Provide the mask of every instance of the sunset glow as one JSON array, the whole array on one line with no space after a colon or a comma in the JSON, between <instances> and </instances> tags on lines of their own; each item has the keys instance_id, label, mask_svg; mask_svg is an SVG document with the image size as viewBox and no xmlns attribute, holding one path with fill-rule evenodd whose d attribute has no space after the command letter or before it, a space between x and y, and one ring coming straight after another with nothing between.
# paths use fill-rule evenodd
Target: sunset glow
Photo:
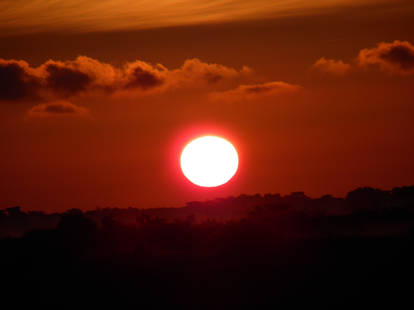
<instances>
[{"instance_id":1,"label":"sunset glow","mask_svg":"<svg viewBox=\"0 0 414 310\"><path fill-rule=\"evenodd\" d=\"M0 265L8 267L2 269L2 303L31 309L64 304L72 308L84 305L183 310L297 308L319 303L335 309L339 304L368 306L374 309L384 305L400 310L412 303L411 289L406 280L413 277L414 243L414 0L0 0Z\"/></svg>"},{"instance_id":2,"label":"sunset glow","mask_svg":"<svg viewBox=\"0 0 414 310\"><path fill-rule=\"evenodd\" d=\"M0 209L13 206L59 213L74 207L85 210L100 206L156 208L162 206L179 207L189 201L201 201L244 194L303 191L315 198L326 193L343 197L352 188L367 185L385 189L414 183L414 127L413 123L414 43L414 1L356 0L253 0L160 0L156 2L144 0L53 0L0 0L0 150ZM221 156L217 172L205 166L203 149L190 161L180 164L180 158L185 146L193 140L207 135L224 138L236 147L240 162L221 163L227 157Z\"/></svg>"}]
</instances>

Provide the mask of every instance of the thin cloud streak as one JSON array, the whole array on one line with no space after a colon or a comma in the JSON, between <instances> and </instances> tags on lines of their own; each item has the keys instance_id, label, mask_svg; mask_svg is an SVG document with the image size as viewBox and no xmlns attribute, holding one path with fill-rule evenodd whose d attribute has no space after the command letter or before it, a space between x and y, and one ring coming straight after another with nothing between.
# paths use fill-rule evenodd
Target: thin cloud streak
<instances>
[{"instance_id":1,"label":"thin cloud streak","mask_svg":"<svg viewBox=\"0 0 414 310\"><path fill-rule=\"evenodd\" d=\"M31 117L42 117L40 118L47 117L63 116L80 117L89 117L89 112L85 107L78 106L66 101L57 101L55 102L45 103L37 105L32 108L28 111L28 116Z\"/></svg>"},{"instance_id":2,"label":"thin cloud streak","mask_svg":"<svg viewBox=\"0 0 414 310\"><path fill-rule=\"evenodd\" d=\"M155 2L151 0L93 0L89 1L73 0L2 0L0 4L0 30L5 34L40 32L57 31L61 30L77 32L104 31L127 29L143 29L173 26L257 19L261 18L308 14L342 6L357 5L365 5L379 2L372 0L317 0L313 1L301 0L284 0L280 1L268 0L215 0L207 1L185 0L160 0Z\"/></svg>"}]
</instances>

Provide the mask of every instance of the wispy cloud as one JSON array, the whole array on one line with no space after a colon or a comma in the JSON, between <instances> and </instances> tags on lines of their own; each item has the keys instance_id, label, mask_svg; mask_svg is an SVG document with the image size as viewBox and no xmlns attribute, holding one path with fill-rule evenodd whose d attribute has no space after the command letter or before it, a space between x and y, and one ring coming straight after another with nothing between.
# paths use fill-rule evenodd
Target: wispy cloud
<instances>
[{"instance_id":1,"label":"wispy cloud","mask_svg":"<svg viewBox=\"0 0 414 310\"><path fill-rule=\"evenodd\" d=\"M190 0L92 0L88 1L76 0L1 0L0 5L0 29L4 34L21 33L56 30L77 31L98 31L128 29L139 29L172 26L232 21L291 15L308 14L322 10L347 5L366 4L372 2L378 2L378 0L291 0L212 0L208 1Z\"/></svg>"},{"instance_id":2,"label":"wispy cloud","mask_svg":"<svg viewBox=\"0 0 414 310\"><path fill-rule=\"evenodd\" d=\"M268 98L275 98L280 95L290 93L295 93L303 89L298 85L289 84L285 82L279 81L274 81L261 84L241 85L234 89L229 90L225 91L212 93L211 99L216 102L223 102L232 103L252 101L256 102L261 99Z\"/></svg>"}]
</instances>

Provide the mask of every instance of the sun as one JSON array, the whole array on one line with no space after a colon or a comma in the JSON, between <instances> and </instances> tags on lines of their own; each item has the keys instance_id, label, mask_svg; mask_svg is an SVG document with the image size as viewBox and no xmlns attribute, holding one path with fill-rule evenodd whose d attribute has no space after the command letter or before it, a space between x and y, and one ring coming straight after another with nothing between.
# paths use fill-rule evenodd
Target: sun
<instances>
[{"instance_id":1,"label":"sun","mask_svg":"<svg viewBox=\"0 0 414 310\"><path fill-rule=\"evenodd\" d=\"M202 136L192 141L186 145L181 155L180 161L182 171L188 180L197 185L203 187L216 187L225 184L234 176L238 169L239 160L237 151L231 143L225 139L215 136Z\"/></svg>"}]
</instances>

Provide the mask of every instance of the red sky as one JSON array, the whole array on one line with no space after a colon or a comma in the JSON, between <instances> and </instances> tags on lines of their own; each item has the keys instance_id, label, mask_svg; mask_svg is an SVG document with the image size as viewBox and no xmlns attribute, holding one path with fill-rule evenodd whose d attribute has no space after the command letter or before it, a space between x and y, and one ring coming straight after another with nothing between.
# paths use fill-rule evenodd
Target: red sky
<instances>
[{"instance_id":1,"label":"red sky","mask_svg":"<svg viewBox=\"0 0 414 310\"><path fill-rule=\"evenodd\" d=\"M156 6L150 1L136 1L131 7L128 1L91 1L86 5L74 0L53 2L28 0L22 1L3 1L0 5L0 209L20 204L24 209L61 210L74 207L90 209L100 206L141 207L178 206L187 201L242 194L303 191L313 196L329 193L341 196L356 186L390 187L414 184L414 134L412 118L414 111L414 4L410 1L257 1L215 0L204 6L198 0L162 1ZM223 187L205 190L190 184L179 171L178 160L181 149L188 140L205 133L222 135L234 143L240 153L240 170L234 179Z\"/></svg>"}]
</instances>

